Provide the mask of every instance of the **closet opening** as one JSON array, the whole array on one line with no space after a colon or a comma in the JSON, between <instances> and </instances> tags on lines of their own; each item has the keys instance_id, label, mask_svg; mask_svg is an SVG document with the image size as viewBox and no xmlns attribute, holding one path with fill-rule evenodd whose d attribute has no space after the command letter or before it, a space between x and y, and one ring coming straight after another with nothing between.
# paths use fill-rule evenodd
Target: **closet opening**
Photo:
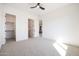
<instances>
[{"instance_id":1,"label":"closet opening","mask_svg":"<svg viewBox=\"0 0 79 59\"><path fill-rule=\"evenodd\" d=\"M34 20L30 19L28 19L28 38L33 38L34 36Z\"/></svg>"},{"instance_id":2,"label":"closet opening","mask_svg":"<svg viewBox=\"0 0 79 59\"><path fill-rule=\"evenodd\" d=\"M6 13L5 16L6 20L5 24L6 30L5 28L6 36L6 42L16 41L16 15L14 15Z\"/></svg>"}]
</instances>

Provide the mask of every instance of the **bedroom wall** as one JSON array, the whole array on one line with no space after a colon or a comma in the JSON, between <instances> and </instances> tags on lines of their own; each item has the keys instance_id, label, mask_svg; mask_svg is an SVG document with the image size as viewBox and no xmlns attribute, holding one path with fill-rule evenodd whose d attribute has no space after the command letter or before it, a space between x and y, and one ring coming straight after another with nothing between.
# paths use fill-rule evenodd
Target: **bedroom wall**
<instances>
[{"instance_id":1,"label":"bedroom wall","mask_svg":"<svg viewBox=\"0 0 79 59\"><path fill-rule=\"evenodd\" d=\"M62 7L50 12L49 14L44 16L43 21L43 37L50 39L55 40L69 44L74 45L78 45L79 47L79 4L72 4Z\"/></svg>"},{"instance_id":2,"label":"bedroom wall","mask_svg":"<svg viewBox=\"0 0 79 59\"><path fill-rule=\"evenodd\" d=\"M35 37L39 36L38 32L39 34L38 30L39 31L38 23L39 17L38 19L37 15L33 14L29 12L29 13L25 10L20 10L16 8L13 8L16 6L13 6L13 7L9 5L5 5L5 13L7 13L11 14L16 15L16 41L24 40L28 39L28 18L32 18L34 20L35 30L35 36L34 34Z\"/></svg>"},{"instance_id":3,"label":"bedroom wall","mask_svg":"<svg viewBox=\"0 0 79 59\"><path fill-rule=\"evenodd\" d=\"M6 13L14 15L16 15L16 41L24 40L28 39L27 28L27 17L25 11L22 12L22 11L15 8L9 5L5 5L5 10L4 8L5 12L4 10L5 14L6 14Z\"/></svg>"},{"instance_id":4,"label":"bedroom wall","mask_svg":"<svg viewBox=\"0 0 79 59\"><path fill-rule=\"evenodd\" d=\"M39 24L38 20L39 20L38 16L31 13L29 13L25 10L21 10L23 9L19 10L18 8L15 8L15 6L13 6L5 4L0 4L0 47L3 46L1 45L6 43L5 34L5 20L6 22L5 15L6 13L14 15L16 15L16 41L27 40L28 40L28 19L29 17L34 19L35 31L35 36L34 34L35 37L39 36L39 32L37 31L39 31L38 22ZM37 27L38 27L38 28L37 29Z\"/></svg>"}]
</instances>

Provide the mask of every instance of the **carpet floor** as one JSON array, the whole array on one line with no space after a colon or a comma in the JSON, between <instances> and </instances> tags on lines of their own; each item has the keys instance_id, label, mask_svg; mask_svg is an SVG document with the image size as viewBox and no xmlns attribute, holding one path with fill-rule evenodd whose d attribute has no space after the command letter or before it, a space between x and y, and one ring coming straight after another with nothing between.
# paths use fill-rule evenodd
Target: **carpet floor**
<instances>
[{"instance_id":1,"label":"carpet floor","mask_svg":"<svg viewBox=\"0 0 79 59\"><path fill-rule=\"evenodd\" d=\"M58 52L57 49L52 45L56 42L55 41L46 39L44 38L38 37L40 38L30 38L30 39L17 42L16 42L12 40L13 41L9 41L4 45L3 45L0 51L0 56L61 56L61 53ZM77 47L68 46L68 50L67 48L66 53L65 55L69 55L70 56L74 55L78 56L79 54L79 48ZM63 52L61 50L60 50L60 52Z\"/></svg>"}]
</instances>

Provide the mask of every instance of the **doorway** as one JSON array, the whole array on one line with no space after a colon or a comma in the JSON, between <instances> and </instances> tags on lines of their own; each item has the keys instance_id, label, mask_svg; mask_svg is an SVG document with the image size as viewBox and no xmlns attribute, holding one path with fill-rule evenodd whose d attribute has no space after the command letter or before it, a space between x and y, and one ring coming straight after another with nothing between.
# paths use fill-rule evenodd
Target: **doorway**
<instances>
[{"instance_id":1,"label":"doorway","mask_svg":"<svg viewBox=\"0 0 79 59\"><path fill-rule=\"evenodd\" d=\"M16 41L16 34L15 36L16 32L15 34L16 27L15 23L16 25L16 16L11 14L5 14L6 21L5 24L6 30L5 28L6 36L6 42L15 41Z\"/></svg>"},{"instance_id":2,"label":"doorway","mask_svg":"<svg viewBox=\"0 0 79 59\"><path fill-rule=\"evenodd\" d=\"M39 36L41 37L43 32L42 31L42 27L43 23L42 25L42 20L39 20Z\"/></svg>"},{"instance_id":3,"label":"doorway","mask_svg":"<svg viewBox=\"0 0 79 59\"><path fill-rule=\"evenodd\" d=\"M28 19L28 38L33 38L34 36L34 20L30 19Z\"/></svg>"}]
</instances>

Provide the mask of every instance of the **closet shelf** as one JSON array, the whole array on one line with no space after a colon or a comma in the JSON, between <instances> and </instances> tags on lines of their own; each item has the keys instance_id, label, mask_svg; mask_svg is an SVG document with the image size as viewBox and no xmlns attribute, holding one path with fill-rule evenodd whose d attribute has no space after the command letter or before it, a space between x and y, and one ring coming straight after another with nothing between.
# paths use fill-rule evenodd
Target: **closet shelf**
<instances>
[{"instance_id":1,"label":"closet shelf","mask_svg":"<svg viewBox=\"0 0 79 59\"><path fill-rule=\"evenodd\" d=\"M13 22L5 22L5 24L16 24Z\"/></svg>"},{"instance_id":2,"label":"closet shelf","mask_svg":"<svg viewBox=\"0 0 79 59\"><path fill-rule=\"evenodd\" d=\"M14 32L16 30L5 30L5 32Z\"/></svg>"}]
</instances>

